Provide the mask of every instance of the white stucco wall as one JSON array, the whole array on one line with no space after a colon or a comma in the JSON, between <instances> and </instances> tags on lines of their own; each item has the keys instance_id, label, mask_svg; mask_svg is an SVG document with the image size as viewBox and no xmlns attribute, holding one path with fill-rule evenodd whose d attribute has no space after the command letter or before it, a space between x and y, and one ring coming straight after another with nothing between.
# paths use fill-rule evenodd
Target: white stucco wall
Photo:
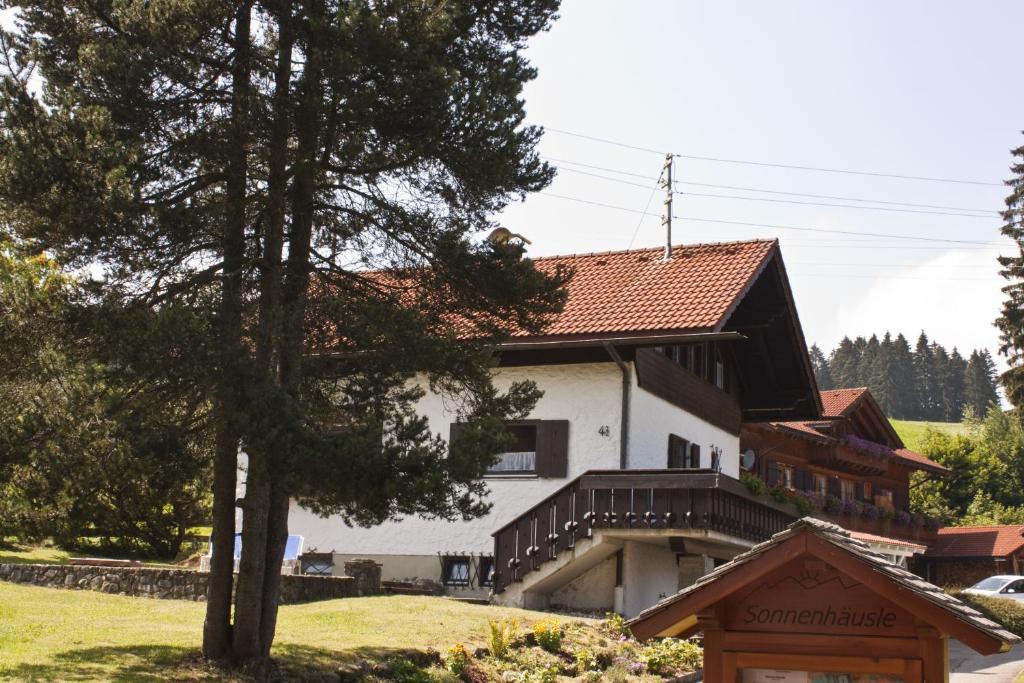
<instances>
[{"instance_id":1,"label":"white stucco wall","mask_svg":"<svg viewBox=\"0 0 1024 683\"><path fill-rule=\"evenodd\" d=\"M679 590L680 576L675 553L667 547L643 542L627 541L623 548L623 616L630 618L664 598L673 595Z\"/></svg>"},{"instance_id":2,"label":"white stucco wall","mask_svg":"<svg viewBox=\"0 0 1024 683\"><path fill-rule=\"evenodd\" d=\"M339 518L322 518L292 503L288 530L306 537L306 548L358 555L435 555L439 552L491 552L493 548L491 533L588 469L613 469L619 467L622 374L614 363L601 363L500 368L495 371L495 386L502 391L513 382L528 379L534 380L544 393L529 418L569 420L568 477L555 479L533 477L487 478L493 510L484 518L467 522L451 522L410 518L369 529L346 527ZM418 404L417 411L429 419L432 431L447 439L451 422L455 420L452 407L441 396L428 393ZM600 434L602 427L607 427L607 435Z\"/></svg>"},{"instance_id":3,"label":"white stucco wall","mask_svg":"<svg viewBox=\"0 0 1024 683\"><path fill-rule=\"evenodd\" d=\"M627 467L631 469L658 469L667 467L668 434L675 434L689 441L700 445L702 467L709 467L711 462L711 447L715 446L722 450L721 461L722 472L735 478L739 477L739 436L731 434L640 388L637 383L636 373L632 372L633 384L631 390L629 445Z\"/></svg>"},{"instance_id":4,"label":"white stucco wall","mask_svg":"<svg viewBox=\"0 0 1024 683\"><path fill-rule=\"evenodd\" d=\"M614 608L616 571L617 559L613 555L561 588L552 592L548 600L549 606L592 611L610 611Z\"/></svg>"}]
</instances>

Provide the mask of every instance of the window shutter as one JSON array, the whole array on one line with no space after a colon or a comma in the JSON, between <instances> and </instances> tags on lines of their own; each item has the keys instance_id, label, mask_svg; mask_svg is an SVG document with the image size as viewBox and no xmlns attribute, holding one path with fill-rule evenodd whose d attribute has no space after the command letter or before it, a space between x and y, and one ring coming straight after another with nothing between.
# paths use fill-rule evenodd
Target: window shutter
<instances>
[{"instance_id":1,"label":"window shutter","mask_svg":"<svg viewBox=\"0 0 1024 683\"><path fill-rule=\"evenodd\" d=\"M854 487L855 495L855 499L862 502L865 498L865 491L863 482L856 482Z\"/></svg>"},{"instance_id":2,"label":"window shutter","mask_svg":"<svg viewBox=\"0 0 1024 683\"><path fill-rule=\"evenodd\" d=\"M538 476L550 478L563 478L567 476L568 466L568 438L569 422L565 420L545 420L538 423L537 430L536 470Z\"/></svg>"},{"instance_id":3,"label":"window shutter","mask_svg":"<svg viewBox=\"0 0 1024 683\"><path fill-rule=\"evenodd\" d=\"M779 472L777 463L773 461L770 461L767 466L767 484L770 486L774 486L778 483L779 477Z\"/></svg>"},{"instance_id":4,"label":"window shutter","mask_svg":"<svg viewBox=\"0 0 1024 683\"><path fill-rule=\"evenodd\" d=\"M690 467L695 469L701 467L701 450L700 445L696 444L690 444Z\"/></svg>"},{"instance_id":5,"label":"window shutter","mask_svg":"<svg viewBox=\"0 0 1024 683\"><path fill-rule=\"evenodd\" d=\"M807 491L811 489L812 485L812 477L809 471L802 469L797 469L795 473L795 488L799 491Z\"/></svg>"},{"instance_id":6,"label":"window shutter","mask_svg":"<svg viewBox=\"0 0 1024 683\"><path fill-rule=\"evenodd\" d=\"M829 477L828 482L828 494L837 498L842 498L842 491L840 479L837 477Z\"/></svg>"}]
</instances>

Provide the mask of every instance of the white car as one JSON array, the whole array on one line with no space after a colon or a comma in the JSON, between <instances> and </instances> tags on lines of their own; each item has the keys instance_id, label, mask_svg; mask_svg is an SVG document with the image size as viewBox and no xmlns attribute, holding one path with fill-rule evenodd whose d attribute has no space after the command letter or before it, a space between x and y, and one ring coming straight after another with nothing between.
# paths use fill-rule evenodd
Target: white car
<instances>
[{"instance_id":1,"label":"white car","mask_svg":"<svg viewBox=\"0 0 1024 683\"><path fill-rule=\"evenodd\" d=\"M1024 601L1024 576L1014 575L999 575L984 579L963 592L983 596Z\"/></svg>"}]
</instances>

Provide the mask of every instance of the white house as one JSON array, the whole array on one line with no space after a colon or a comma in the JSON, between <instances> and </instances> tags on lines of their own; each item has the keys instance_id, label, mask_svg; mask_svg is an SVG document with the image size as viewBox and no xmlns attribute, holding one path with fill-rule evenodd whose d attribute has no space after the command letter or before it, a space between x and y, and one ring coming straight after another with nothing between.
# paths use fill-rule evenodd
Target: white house
<instances>
[{"instance_id":1,"label":"white house","mask_svg":"<svg viewBox=\"0 0 1024 683\"><path fill-rule=\"evenodd\" d=\"M631 616L791 522L793 511L751 498L737 481L741 470L740 430L745 421L813 419L822 411L777 241L752 241L675 247L667 260L660 249L587 254L535 259L539 269L564 264L575 268L565 311L539 336L518 336L503 346L494 381L500 388L520 379L532 379L544 393L528 420L510 425L517 443L486 478L493 509L484 519L455 523L410 518L369 529L347 527L339 518L323 518L292 503L289 532L305 536L306 547L335 553L335 572L350 557L370 557L382 563L385 580L433 580L455 595L488 596L503 603L618 611ZM436 433L449 437L456 419L439 396L427 393L418 407Z\"/></svg>"}]
</instances>

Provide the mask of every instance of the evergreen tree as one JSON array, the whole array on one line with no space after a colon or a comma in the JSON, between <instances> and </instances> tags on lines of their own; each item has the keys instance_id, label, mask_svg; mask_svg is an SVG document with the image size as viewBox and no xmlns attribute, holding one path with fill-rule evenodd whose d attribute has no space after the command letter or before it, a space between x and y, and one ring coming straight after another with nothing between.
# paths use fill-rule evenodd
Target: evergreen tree
<instances>
[{"instance_id":1,"label":"evergreen tree","mask_svg":"<svg viewBox=\"0 0 1024 683\"><path fill-rule=\"evenodd\" d=\"M830 373L833 384L836 388L845 388L857 386L857 374L860 361L860 354L849 337L844 337L830 355L829 366Z\"/></svg>"},{"instance_id":2,"label":"evergreen tree","mask_svg":"<svg viewBox=\"0 0 1024 683\"><path fill-rule=\"evenodd\" d=\"M873 334L874 341L874 345L872 345L870 340L860 335L854 339L854 347L857 352L857 363L854 374L852 378L853 382L850 386L857 387L861 387L866 386L869 372L874 356L877 351L877 337Z\"/></svg>"},{"instance_id":3,"label":"evergreen tree","mask_svg":"<svg viewBox=\"0 0 1024 683\"><path fill-rule=\"evenodd\" d=\"M264 661L274 640L289 500L296 499L319 512L340 514L353 523L373 524L407 514L469 519L487 511L482 474L504 442L503 421L525 414L539 397L532 383L517 383L501 394L491 383L493 344L515 331L537 332L563 302L567 272L542 275L520 249L479 240L510 200L547 186L554 173L534 152L542 131L524 124L523 85L536 75L522 54L527 39L551 24L558 0L455 0L446 3L259 0L169 0L157 9L142 0L107 3L22 0L8 4L20 13L16 34L4 36L6 74L0 92L0 206L5 224L70 267L106 264L106 294L124 304L159 306L216 301L219 311L210 376L217 379L212 568L203 645L207 656ZM469 427L449 448L413 410L421 392L409 388L414 373L424 373L438 390L457 398ZM231 623L234 462L239 443L249 456L241 558ZM341 414L348 429L326 429L323 416ZM315 362L303 355L309 347L336 352ZM475 342L456 338L455 315ZM366 275L367 269L390 269L392 279Z\"/></svg>"},{"instance_id":4,"label":"evergreen tree","mask_svg":"<svg viewBox=\"0 0 1024 683\"><path fill-rule=\"evenodd\" d=\"M923 330L917 340L913 357L913 361L915 373L915 383L919 388L919 403L915 407L913 419L920 420L931 420L936 411L937 403L935 396L937 386L932 348L927 336Z\"/></svg>"},{"instance_id":5,"label":"evergreen tree","mask_svg":"<svg viewBox=\"0 0 1024 683\"><path fill-rule=\"evenodd\" d=\"M819 390L828 390L834 388L831 375L829 362L818 345L813 343L809 350L809 356Z\"/></svg>"},{"instance_id":6,"label":"evergreen tree","mask_svg":"<svg viewBox=\"0 0 1024 683\"><path fill-rule=\"evenodd\" d=\"M990 406L998 403L998 396L996 390L996 371L994 363L988 351L983 349L972 351L967 363L964 394L966 406L974 416L984 415Z\"/></svg>"},{"instance_id":7,"label":"evergreen tree","mask_svg":"<svg viewBox=\"0 0 1024 683\"><path fill-rule=\"evenodd\" d=\"M866 369L865 386L869 387L872 394L884 412L888 415L893 415L898 391L892 370L893 342L890 334L886 332L880 342L874 334L871 339L876 343L868 347L874 349L869 364Z\"/></svg>"},{"instance_id":8,"label":"evergreen tree","mask_svg":"<svg viewBox=\"0 0 1024 683\"><path fill-rule=\"evenodd\" d=\"M959 422L963 419L966 400L965 395L965 385L967 370L967 362L960 354L955 346L949 356L948 377L944 389L944 420L948 422Z\"/></svg>"},{"instance_id":9,"label":"evergreen tree","mask_svg":"<svg viewBox=\"0 0 1024 683\"><path fill-rule=\"evenodd\" d=\"M1024 145L1011 151L1014 159L1010 169L1014 176L1005 182L1011 191L1005 200L1006 209L1002 213L1003 221L1002 234L1014 240L1017 246L1016 255L999 257L999 262L1003 269L1000 274L1010 282L1002 288L1006 296L1000 316L995 323L1000 330L1002 344L999 351L1007 357L1009 368L1000 378L1008 401L1019 411L1024 407Z\"/></svg>"},{"instance_id":10,"label":"evergreen tree","mask_svg":"<svg viewBox=\"0 0 1024 683\"><path fill-rule=\"evenodd\" d=\"M916 384L913 357L908 341L903 334L898 334L891 347L888 373L892 380L892 410L889 414L898 419L912 419L919 401L918 388Z\"/></svg>"}]
</instances>

